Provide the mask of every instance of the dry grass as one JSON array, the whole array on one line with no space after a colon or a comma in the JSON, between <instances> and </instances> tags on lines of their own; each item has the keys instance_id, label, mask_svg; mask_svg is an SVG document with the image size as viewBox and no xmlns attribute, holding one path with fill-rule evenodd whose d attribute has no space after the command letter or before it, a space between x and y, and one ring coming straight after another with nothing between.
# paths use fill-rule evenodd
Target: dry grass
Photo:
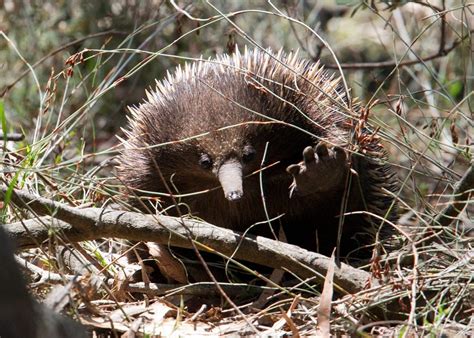
<instances>
[{"instance_id":1,"label":"dry grass","mask_svg":"<svg viewBox=\"0 0 474 338\"><path fill-rule=\"evenodd\" d=\"M312 279L302 281L296 288L274 284L273 296L255 306L251 296L259 295L264 288L227 285L221 286L239 307L238 311L220 298L215 288L205 283L184 286L162 285L151 290L143 284L128 284L125 277L141 267L125 262L123 242L110 239L98 239L69 245L68 238L51 230L51 239L43 246L18 253L23 264L28 264L31 292L60 304L55 309L67 313L92 328L97 336L112 336L112 332L138 332L142 335L237 334L272 334L313 335L328 327L331 334L390 335L402 336L472 334L472 308L474 288L472 235L474 206L470 195L466 194L462 212L456 212L450 224L440 224L437 216L452 201L455 185L472 163L473 107L472 33L474 28L473 6L464 2L414 3L391 8L381 2L371 6L363 2L347 9L353 16L336 14L323 26L318 26L328 6L294 5L246 2L235 6L225 2L182 5L146 3L154 12L136 9L139 20L136 28L109 26L128 14L124 7L101 19L105 28L118 29L109 35L94 37L99 43L83 49L82 40L73 46L77 48L70 57L65 48L40 63L35 62L64 42L60 33L56 45L49 42L43 54L35 54L22 39L28 33L19 26L0 27L0 62L6 65L8 75L0 85L0 114L3 132L21 131L26 137L24 141L3 143L1 180L4 184L79 208L91 206L101 207L122 199L120 185L114 177L113 164L120 147L114 135L125 124L123 103L136 103L143 94L143 87L172 65L232 48L234 43L286 49L301 49L301 56L320 59L330 67L342 67L344 79L370 110L368 122L389 152L391 163L398 168L400 219L396 225L398 247L386 256L376 257L363 270L371 273L375 283L356 293L334 297L328 305L328 297L321 297L321 286ZM2 221L7 224L37 217L32 211L10 204L8 191L2 205ZM61 288L69 298L65 301L54 299L49 290ZM213 295L212 305L192 299L196 294ZM321 326L321 298L326 311L330 309L330 319ZM14 15L23 18L17 7L10 13L6 7L0 16ZM60 254L61 247L68 247L68 255ZM48 29L39 25L38 30L45 35ZM73 23L65 20L66 29ZM52 221L45 219L45 227Z\"/></svg>"}]
</instances>

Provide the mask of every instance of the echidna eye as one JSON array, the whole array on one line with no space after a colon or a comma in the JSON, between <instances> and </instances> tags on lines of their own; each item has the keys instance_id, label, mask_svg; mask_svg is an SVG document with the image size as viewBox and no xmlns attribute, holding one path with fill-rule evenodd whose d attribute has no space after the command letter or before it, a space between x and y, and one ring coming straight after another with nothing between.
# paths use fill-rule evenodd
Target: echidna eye
<instances>
[{"instance_id":1,"label":"echidna eye","mask_svg":"<svg viewBox=\"0 0 474 338\"><path fill-rule=\"evenodd\" d=\"M199 164L202 168L206 169L210 169L212 166L212 160L208 154L202 153L199 160Z\"/></svg>"},{"instance_id":2,"label":"echidna eye","mask_svg":"<svg viewBox=\"0 0 474 338\"><path fill-rule=\"evenodd\" d=\"M256 152L254 148L252 147L253 146L247 145L243 148L242 159L244 162L248 162L252 161L255 157Z\"/></svg>"}]
</instances>

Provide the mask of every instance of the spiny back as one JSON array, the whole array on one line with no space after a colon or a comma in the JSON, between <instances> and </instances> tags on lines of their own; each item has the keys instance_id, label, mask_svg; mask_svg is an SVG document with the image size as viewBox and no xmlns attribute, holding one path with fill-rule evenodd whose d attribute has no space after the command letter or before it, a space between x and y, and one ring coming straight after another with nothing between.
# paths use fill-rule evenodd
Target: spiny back
<instances>
[{"instance_id":1,"label":"spiny back","mask_svg":"<svg viewBox=\"0 0 474 338\"><path fill-rule=\"evenodd\" d=\"M130 131L126 131L131 148L140 147L185 139L217 129L251 121L282 123L288 123L301 128L312 125L306 132L321 131L316 137L327 137L338 144L348 141L346 133L342 133L343 123L350 114L346 97L340 90L339 79L333 79L319 64L299 59L296 53L285 54L280 50L276 55L270 51L246 50L241 54L238 50L232 55L223 54L208 60L200 59L177 68L174 73L169 73L164 80L157 82L155 90L147 92L147 101L136 107L130 107ZM331 134L324 131L331 128ZM253 131L246 130L247 135Z\"/></svg>"}]
</instances>

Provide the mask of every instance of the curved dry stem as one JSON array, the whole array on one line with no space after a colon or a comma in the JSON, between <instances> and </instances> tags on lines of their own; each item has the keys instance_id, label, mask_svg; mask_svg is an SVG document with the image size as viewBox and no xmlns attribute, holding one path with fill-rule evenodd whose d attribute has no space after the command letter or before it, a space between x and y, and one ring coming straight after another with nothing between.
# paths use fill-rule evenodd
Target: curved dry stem
<instances>
[{"instance_id":1,"label":"curved dry stem","mask_svg":"<svg viewBox=\"0 0 474 338\"><path fill-rule=\"evenodd\" d=\"M471 161L471 164L455 187L451 200L447 206L443 209L433 221L434 225L449 226L453 221L461 212L469 201L469 197L471 193L474 189L474 161Z\"/></svg>"}]
</instances>

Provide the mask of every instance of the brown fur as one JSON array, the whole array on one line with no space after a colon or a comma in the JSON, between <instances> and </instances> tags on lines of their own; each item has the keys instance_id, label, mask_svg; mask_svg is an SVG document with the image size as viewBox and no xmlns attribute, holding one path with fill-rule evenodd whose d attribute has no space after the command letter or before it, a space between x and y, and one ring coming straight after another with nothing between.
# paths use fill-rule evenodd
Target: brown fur
<instances>
[{"instance_id":1,"label":"brown fur","mask_svg":"<svg viewBox=\"0 0 474 338\"><path fill-rule=\"evenodd\" d=\"M371 244L375 233L381 223L380 219L370 217L370 213L383 217L394 218L393 208L388 212L393 200L383 189L394 191L396 185L389 166L384 163L384 154L376 140L351 147L351 125L358 112L350 111L346 96L340 89L339 81L333 79L316 64L298 59L296 55L256 50L230 56L220 56L213 60L202 60L177 71L158 84L156 90L148 94L148 100L137 107L131 107L130 127L118 170L118 177L138 195L144 195L143 191L162 194L162 207L173 206L173 200L167 196L171 192L180 204L179 213L176 207L167 208L167 213L174 215L190 213L218 226L244 231L255 224L250 232L271 236L266 220L276 218L271 224L283 224L289 242L314 251L319 250L327 255L335 247L345 184L338 184L328 190L290 198L289 189L293 179L285 170L289 165L301 162L303 149L309 145L315 146L322 141L332 146L358 150L365 155L350 155L352 167L359 175L352 175L346 212L360 211L369 213L344 217L341 250L346 254L362 245ZM235 160L242 164L243 184L243 196L236 201L230 201L223 193L218 176L221 165L230 159ZM245 151L250 145L255 151L255 159L245 162ZM212 167L204 168L200 163L204 154L212 159ZM257 174L262 166L268 168Z\"/></svg>"}]
</instances>

